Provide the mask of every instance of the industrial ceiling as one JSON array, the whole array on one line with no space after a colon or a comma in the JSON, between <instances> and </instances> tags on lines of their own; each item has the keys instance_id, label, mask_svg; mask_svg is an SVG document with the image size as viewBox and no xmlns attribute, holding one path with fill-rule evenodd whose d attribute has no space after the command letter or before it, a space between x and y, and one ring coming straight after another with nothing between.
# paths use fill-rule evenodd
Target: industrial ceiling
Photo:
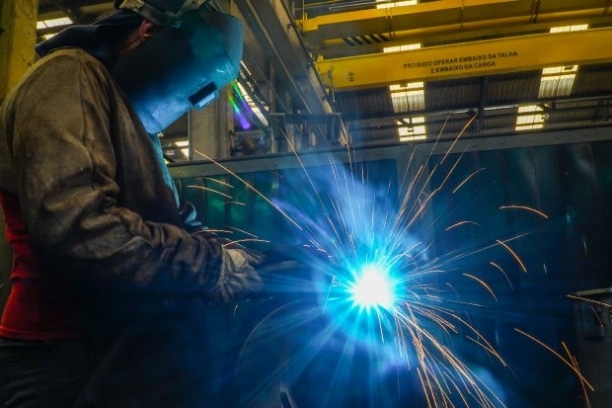
<instances>
[{"instance_id":1,"label":"industrial ceiling","mask_svg":"<svg viewBox=\"0 0 612 408\"><path fill-rule=\"evenodd\" d=\"M247 115L258 129L258 137L278 138L279 134L290 133L307 141L301 147L325 146L347 143L355 145L406 142L438 138L483 137L609 126L612 102L612 5L610 0L435 0L431 1L319 0L292 1L268 0L212 0L213 4L241 18L246 26L244 64L240 82L252 109L262 113ZM63 23L87 23L112 10L112 1L40 0L39 22L68 17ZM39 28L39 38L52 34L66 25ZM171 137L184 137L184 127L179 124L168 131ZM270 144L265 144L249 153L269 152ZM255 134L238 128L235 136Z\"/></svg>"}]
</instances>

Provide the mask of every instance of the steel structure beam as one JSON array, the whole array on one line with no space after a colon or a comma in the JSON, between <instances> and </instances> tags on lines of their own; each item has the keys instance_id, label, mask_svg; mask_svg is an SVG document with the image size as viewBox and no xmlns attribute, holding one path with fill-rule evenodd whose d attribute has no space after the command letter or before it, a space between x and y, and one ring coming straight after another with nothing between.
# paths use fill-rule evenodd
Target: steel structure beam
<instances>
[{"instance_id":1,"label":"steel structure beam","mask_svg":"<svg viewBox=\"0 0 612 408\"><path fill-rule=\"evenodd\" d=\"M546 31L555 26L575 24L599 25L612 23L611 6L607 0L564 0L546 1L524 0L445 0L385 9L372 9L331 14L300 21L301 28L308 46L320 55L326 56L353 55L380 51L384 47L402 44L465 40L503 34L522 32Z\"/></svg>"},{"instance_id":2,"label":"steel structure beam","mask_svg":"<svg viewBox=\"0 0 612 408\"><path fill-rule=\"evenodd\" d=\"M196 177L204 177L228 174L226 169L238 174L265 171L274 171L282 169L300 168L330 164L331 159L346 163L354 161L356 156L364 160L400 159L408 157L414 149L419 153L421 159L425 160L432 155L443 155L447 153L459 153L508 149L524 147L550 146L574 143L607 141L612 139L612 126L564 130L546 131L537 131L520 134L509 134L477 138L468 138L456 140L412 142L408 143L397 143L380 146L357 147L350 150L343 148L308 151L297 154L285 153L267 155L249 156L220 160L225 169L217 163L206 161L183 164L169 164L170 174L175 179L180 179ZM401 176L406 168L401 167Z\"/></svg>"},{"instance_id":3,"label":"steel structure beam","mask_svg":"<svg viewBox=\"0 0 612 408\"><path fill-rule=\"evenodd\" d=\"M466 114L477 109L477 105L468 103L455 105L452 110L446 109L434 110L419 110L401 111L383 114L371 114L351 113L343 114L344 120L347 126L352 127L354 122L365 123L372 127L379 127L392 120L397 120L408 117L415 116L427 116L428 122L431 120L444 122L444 118L454 114ZM527 99L517 99L506 102L502 104L489 102L484 111L484 116L490 115L490 112L505 109L516 109L521 105L535 105L542 104L552 106L552 110L573 110L573 106L565 106L569 104L596 102L600 107L600 110L606 110L612 106L612 94L603 94L584 97L570 97ZM601 117L607 120L604 112Z\"/></svg>"},{"instance_id":4,"label":"steel structure beam","mask_svg":"<svg viewBox=\"0 0 612 408\"><path fill-rule=\"evenodd\" d=\"M301 36L291 15L284 2L271 0L235 0L234 4L240 13L247 26L253 33L259 43L257 47L263 51L268 61L275 66L275 70L280 79L286 86L288 91L295 103L304 113L316 115L332 114L335 108L329 103L327 93L309 57ZM344 139L347 140L343 129Z\"/></svg>"},{"instance_id":5,"label":"steel structure beam","mask_svg":"<svg viewBox=\"0 0 612 408\"><path fill-rule=\"evenodd\" d=\"M317 69L322 79L328 87L337 91L371 87L380 87L398 83L439 80L533 70L562 65L584 65L608 62L612 61L612 48L609 43L612 36L612 27L590 30L537 35L470 42L424 48L402 52L332 59L320 59L317 63Z\"/></svg>"}]
</instances>

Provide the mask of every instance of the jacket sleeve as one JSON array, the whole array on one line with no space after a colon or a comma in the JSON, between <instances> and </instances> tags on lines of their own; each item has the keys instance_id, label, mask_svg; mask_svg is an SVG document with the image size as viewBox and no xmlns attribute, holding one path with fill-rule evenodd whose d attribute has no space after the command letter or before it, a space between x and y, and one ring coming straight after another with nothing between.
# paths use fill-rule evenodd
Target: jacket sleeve
<instances>
[{"instance_id":1,"label":"jacket sleeve","mask_svg":"<svg viewBox=\"0 0 612 408\"><path fill-rule=\"evenodd\" d=\"M53 62L29 77L14 103L12 139L10 145L17 184L17 190L32 247L45 259L69 269L96 279L163 284L207 290L215 284L219 273L221 258L221 244L211 235L202 234L192 235L176 225L146 221L137 213L118 204L119 186L115 180L117 169L113 138L127 135L115 135L111 118L117 114L116 91L105 70L83 54L78 53L54 58Z\"/></svg>"}]
</instances>

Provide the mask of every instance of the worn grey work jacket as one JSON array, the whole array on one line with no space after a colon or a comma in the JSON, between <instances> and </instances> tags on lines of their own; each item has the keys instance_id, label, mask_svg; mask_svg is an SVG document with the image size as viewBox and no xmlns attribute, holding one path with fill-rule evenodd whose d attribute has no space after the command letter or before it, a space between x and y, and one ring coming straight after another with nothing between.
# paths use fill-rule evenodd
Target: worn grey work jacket
<instances>
[{"instance_id":1,"label":"worn grey work jacket","mask_svg":"<svg viewBox=\"0 0 612 408\"><path fill-rule=\"evenodd\" d=\"M5 101L0 116L0 188L18 196L31 244L50 279L55 272L69 273L72 278L95 284L99 291L118 287L122 292L147 293L164 297L176 292L203 294L217 281L220 262L220 243L210 234L192 235L182 228L179 214L173 195L165 182L149 138L134 112L102 63L81 49L63 49L54 52L36 63Z\"/></svg>"}]
</instances>

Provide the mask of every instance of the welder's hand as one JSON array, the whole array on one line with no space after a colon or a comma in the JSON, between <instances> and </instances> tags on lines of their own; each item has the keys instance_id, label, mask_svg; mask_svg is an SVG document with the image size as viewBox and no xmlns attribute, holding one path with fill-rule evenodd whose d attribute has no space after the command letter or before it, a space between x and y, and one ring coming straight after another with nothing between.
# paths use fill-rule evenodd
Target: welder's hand
<instances>
[{"instance_id":1,"label":"welder's hand","mask_svg":"<svg viewBox=\"0 0 612 408\"><path fill-rule=\"evenodd\" d=\"M189 202L185 201L181 201L179 208L179 214L184 227L188 231L194 233L203 230L204 228L203 224L197 219L197 211L194 205Z\"/></svg>"},{"instance_id":2,"label":"welder's hand","mask_svg":"<svg viewBox=\"0 0 612 408\"><path fill-rule=\"evenodd\" d=\"M262 256L253 251L241 249L230 249L222 248L222 262L219 279L212 291L213 302L225 303L233 301L240 295L250 292L254 292L260 290L263 285L262 280L254 267L262 261Z\"/></svg>"}]
</instances>

